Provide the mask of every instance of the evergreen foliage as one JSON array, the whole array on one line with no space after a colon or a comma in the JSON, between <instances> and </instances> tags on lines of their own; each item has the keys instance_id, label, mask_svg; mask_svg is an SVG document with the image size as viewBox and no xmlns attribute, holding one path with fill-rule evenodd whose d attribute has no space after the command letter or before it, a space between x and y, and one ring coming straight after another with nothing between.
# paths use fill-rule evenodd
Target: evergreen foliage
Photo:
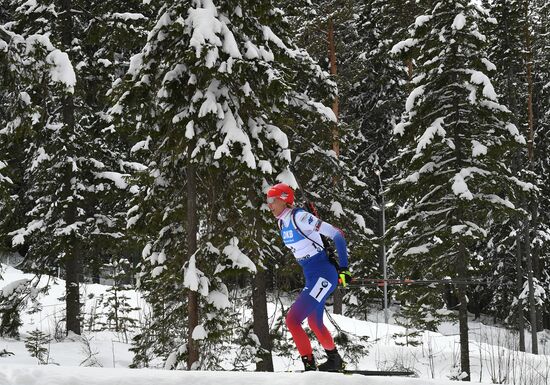
<instances>
[{"instance_id":1,"label":"evergreen foliage","mask_svg":"<svg viewBox=\"0 0 550 385\"><path fill-rule=\"evenodd\" d=\"M137 324L135 313L139 308L131 306L128 300L130 299L125 292L134 288L130 285L131 279L131 275L129 274L131 267L129 261L125 259L117 259L113 258L105 267L111 271L110 279L112 280L112 285L106 291L103 301L105 320L102 326L108 330L113 330L121 336L121 340L128 344L129 338L129 333L136 328Z\"/></svg>"},{"instance_id":2,"label":"evergreen foliage","mask_svg":"<svg viewBox=\"0 0 550 385\"><path fill-rule=\"evenodd\" d=\"M441 1L417 18L409 39L393 47L394 54L413 46L419 54L412 84L416 87L408 96L402 121L393 129L401 147L396 162L398 172L389 190L400 207L392 229L394 269L405 276L415 278L440 279L447 277L466 279L470 276L469 269L472 264L472 251L477 241L485 239L490 232L490 223L514 212L516 191L527 186L512 175L509 166L511 149L526 142L515 125L511 123L509 110L499 103L488 75L496 68L484 55L486 38L480 30L491 21L485 9L467 2ZM419 325L434 327L433 322L446 314L442 297L434 290L425 291L420 297L409 290L402 293L404 312L414 316ZM421 257L422 264L415 263Z\"/></svg>"},{"instance_id":3,"label":"evergreen foliage","mask_svg":"<svg viewBox=\"0 0 550 385\"><path fill-rule=\"evenodd\" d=\"M25 258L21 266L35 278L8 284L0 291L0 335L18 339L22 312L35 300L40 275L65 272L75 317L79 323L78 284L82 277L98 280L105 263L113 269L113 285L102 298L104 327L119 333L124 341L133 335L134 367L221 369L221 359L234 352L233 368L246 369L252 362L271 361L271 349L290 358L296 354L282 318L268 322L242 322L243 315L263 304L257 296L287 296L301 287L299 269L280 241L277 227L263 200L266 187L281 180L297 188L297 201L314 200L322 219L345 230L353 276L359 278L381 278L383 258L388 255L389 277L429 279L486 277L489 285L390 288L390 296L402 301L399 323L408 330L395 341L414 346L420 329L436 330L442 319L459 317L463 336L466 312L488 313L514 330L538 318L532 329L549 328L550 161L548 131L550 127L550 9L547 1L387 0L200 0L166 1L0 0L0 195L0 252L18 253ZM346 313L364 319L381 298L381 288L353 287L345 291ZM147 301L142 325L136 325L124 291L131 288L128 273L137 271L137 285ZM26 342L34 357L44 364L47 336L36 330ZM340 333L336 343L354 357L365 352L362 340ZM529 134L528 98L533 105L534 155L532 159L525 139ZM193 323L193 294L199 295L198 325ZM538 315L528 317L529 301L536 301ZM195 342L201 356L189 366ZM392 227L386 237L382 212ZM532 73L532 90L526 70L529 65Z\"/></svg>"},{"instance_id":4,"label":"evergreen foliage","mask_svg":"<svg viewBox=\"0 0 550 385\"><path fill-rule=\"evenodd\" d=\"M141 53L133 57L128 76L118 89L119 97L111 113L121 130L135 139L131 152L146 167L137 175L133 207L128 211L128 223L144 245L139 284L150 300L152 311L151 329L146 332L156 334L155 353L166 359L175 368L186 353L181 336L191 331L205 348L212 341L219 341L227 329L219 324L223 317L208 316L226 311L228 290L224 282L234 269L256 270L256 266L242 251L258 250L264 239L253 236L257 229L265 227L266 219L257 217L263 198L263 190L276 178L297 185L288 167L290 159L287 136L284 132L288 124L281 116L291 117L300 112L302 120L324 115L324 108L305 87L326 76L312 62L308 55L293 46L284 30L282 17L271 1L224 2L206 1L168 2L160 9L157 20ZM186 304L182 301L189 289L200 294L201 319L199 329L187 330ZM200 224L198 250L187 260L186 228L184 224L190 215L196 215ZM197 174L197 213L187 212L188 197L181 193L192 167ZM198 365L205 368L215 349L203 350L205 357ZM138 336L136 349L141 350L139 342L146 336ZM138 366L148 363L134 362Z\"/></svg>"},{"instance_id":5,"label":"evergreen foliage","mask_svg":"<svg viewBox=\"0 0 550 385\"><path fill-rule=\"evenodd\" d=\"M34 331L29 332L29 336L25 340L25 346L27 350L31 356L37 359L39 364L48 364L49 358L49 348L45 346L51 341L50 336L38 329L32 330Z\"/></svg>"}]
</instances>

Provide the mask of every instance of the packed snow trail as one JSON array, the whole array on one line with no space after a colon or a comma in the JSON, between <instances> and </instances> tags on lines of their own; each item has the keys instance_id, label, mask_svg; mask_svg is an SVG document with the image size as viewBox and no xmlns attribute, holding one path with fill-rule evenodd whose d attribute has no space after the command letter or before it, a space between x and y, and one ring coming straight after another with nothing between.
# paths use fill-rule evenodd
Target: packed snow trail
<instances>
[{"instance_id":1,"label":"packed snow trail","mask_svg":"<svg viewBox=\"0 0 550 385\"><path fill-rule=\"evenodd\" d=\"M268 385L313 385L337 383L343 385L457 385L454 381L440 379L430 380L417 378L377 377L367 377L360 375L346 375L338 373L315 372L297 373L266 373L242 372L172 371L145 369L104 368L88 368L84 367L12 365L0 364L0 385L153 385L180 385L184 384L203 385Z\"/></svg>"}]
</instances>

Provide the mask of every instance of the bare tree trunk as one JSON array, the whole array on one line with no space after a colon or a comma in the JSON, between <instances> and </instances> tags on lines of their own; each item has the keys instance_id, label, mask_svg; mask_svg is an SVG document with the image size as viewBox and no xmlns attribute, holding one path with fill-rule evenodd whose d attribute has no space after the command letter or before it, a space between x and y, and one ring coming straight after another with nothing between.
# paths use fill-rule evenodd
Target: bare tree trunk
<instances>
[{"instance_id":1,"label":"bare tree trunk","mask_svg":"<svg viewBox=\"0 0 550 385\"><path fill-rule=\"evenodd\" d=\"M330 71L331 76L337 76L336 44L335 42L334 29L334 24L332 18L328 21L328 36ZM332 126L332 147L337 157L339 157L340 151L339 133L338 122L336 121ZM332 109L334 114L338 121L339 115L339 98L337 94L333 102Z\"/></svg>"},{"instance_id":2,"label":"bare tree trunk","mask_svg":"<svg viewBox=\"0 0 550 385\"><path fill-rule=\"evenodd\" d=\"M336 76L337 74L336 47L334 32L334 23L331 17L328 22L328 51L331 75ZM337 287L334 292L333 297L334 300L333 309L334 314L342 314L343 310L343 301L344 291L339 287ZM339 132L338 123L337 121L332 124L332 148L338 158L339 157L340 151ZM339 113L339 98L337 95L333 102L332 109L338 121ZM336 187L338 183L338 175L333 178L333 185Z\"/></svg>"},{"instance_id":3,"label":"bare tree trunk","mask_svg":"<svg viewBox=\"0 0 550 385\"><path fill-rule=\"evenodd\" d=\"M527 266L527 275L529 292L528 296L529 304L529 311L531 327L532 339L532 354L538 354L537 322L537 312L534 291L535 290L534 285L533 268L531 252L530 241L530 230L529 219L526 219L526 222L524 226L524 231L525 251Z\"/></svg>"},{"instance_id":4,"label":"bare tree trunk","mask_svg":"<svg viewBox=\"0 0 550 385\"><path fill-rule=\"evenodd\" d=\"M72 332L78 335L81 335L80 314L79 278L80 266L80 260L74 242L71 246L70 255L67 255L65 264L66 282L65 286L66 290L66 327L67 333Z\"/></svg>"},{"instance_id":5,"label":"bare tree trunk","mask_svg":"<svg viewBox=\"0 0 550 385\"><path fill-rule=\"evenodd\" d=\"M266 286L266 281L267 275L262 267L258 265L258 271L254 277L253 300L253 314L254 322L253 327L255 335L258 337L260 344L261 350L257 355L256 371L274 372L272 354L272 345L271 336L269 332L269 321L267 309Z\"/></svg>"},{"instance_id":6,"label":"bare tree trunk","mask_svg":"<svg viewBox=\"0 0 550 385\"><path fill-rule=\"evenodd\" d=\"M66 300L66 325L67 333L72 332L79 335L81 334L80 321L79 275L81 268L79 254L80 249L76 243L76 239L72 238L70 249L65 258ZM63 0L61 4L61 37L63 49L69 53L72 46L73 22L71 10L72 8L72 0ZM72 94L66 94L62 101L62 109L63 121L65 128L68 132L73 132L75 125L75 113L74 102ZM73 223L76 218L76 208L73 208L68 215L68 223Z\"/></svg>"},{"instance_id":7,"label":"bare tree trunk","mask_svg":"<svg viewBox=\"0 0 550 385\"><path fill-rule=\"evenodd\" d=\"M532 163L534 158L534 125L533 102L533 89L532 66L533 62L531 42L531 38L528 20L528 11L529 1L525 1L526 11L526 21L524 26L526 49L526 74L528 89L527 111L528 113L528 142L527 140L529 162Z\"/></svg>"},{"instance_id":8,"label":"bare tree trunk","mask_svg":"<svg viewBox=\"0 0 550 385\"><path fill-rule=\"evenodd\" d=\"M460 339L461 361L461 369L462 373L466 373L466 376L461 380L466 381L470 381L471 375L470 367L469 344L468 310L468 301L466 293L467 285L458 285L458 298L460 302L459 309L459 329ZM467 251L462 241L459 246L459 254L457 263L458 279L462 281L468 281L466 262L467 256Z\"/></svg>"},{"instance_id":9,"label":"bare tree trunk","mask_svg":"<svg viewBox=\"0 0 550 385\"><path fill-rule=\"evenodd\" d=\"M525 20L524 27L526 50L526 73L528 89L527 111L528 113L528 140L527 144L528 148L529 170L533 170L534 148L534 136L533 129L534 125L533 106L532 54L531 39L528 14L529 10L529 1L525 1ZM529 294L530 319L532 336L532 354L538 354L538 344L537 331L538 327L537 318L537 311L534 294L534 281L533 258L531 251L531 237L530 233L532 221L528 218L524 227L525 246L528 278Z\"/></svg>"},{"instance_id":10,"label":"bare tree trunk","mask_svg":"<svg viewBox=\"0 0 550 385\"><path fill-rule=\"evenodd\" d=\"M187 165L187 243L188 247L187 256L188 261L194 255L197 249L197 232L198 232L197 207L196 170L191 158L194 145L189 145ZM189 291L188 296L188 348L187 367L189 371L194 368L194 364L199 361L199 350L198 343L192 339L192 334L199 322L199 314L198 293L195 291Z\"/></svg>"},{"instance_id":11,"label":"bare tree trunk","mask_svg":"<svg viewBox=\"0 0 550 385\"><path fill-rule=\"evenodd\" d=\"M260 350L256 356L256 371L274 372L272 353L272 341L269 326L269 320L267 308L267 274L261 262L256 264L257 268L257 272L254 278L252 299L253 305L253 326L254 334L257 336L260 343ZM263 231L261 217L261 211L259 207L261 204L252 188L249 192L249 200L258 208L255 212L253 235L255 240L263 239Z\"/></svg>"},{"instance_id":12,"label":"bare tree trunk","mask_svg":"<svg viewBox=\"0 0 550 385\"><path fill-rule=\"evenodd\" d=\"M411 81L413 77L413 60L411 59L407 59L406 61L407 69L408 73L409 81Z\"/></svg>"},{"instance_id":13,"label":"bare tree trunk","mask_svg":"<svg viewBox=\"0 0 550 385\"><path fill-rule=\"evenodd\" d=\"M522 237L521 233L517 230L516 237L516 290L518 298L517 318L517 324L519 336L519 347L520 351L524 352L526 351L525 340L525 333L524 316L523 305L520 303L519 298L523 290L523 280L522 247ZM516 229L519 229L520 225L520 221L518 219L516 222Z\"/></svg>"}]
</instances>

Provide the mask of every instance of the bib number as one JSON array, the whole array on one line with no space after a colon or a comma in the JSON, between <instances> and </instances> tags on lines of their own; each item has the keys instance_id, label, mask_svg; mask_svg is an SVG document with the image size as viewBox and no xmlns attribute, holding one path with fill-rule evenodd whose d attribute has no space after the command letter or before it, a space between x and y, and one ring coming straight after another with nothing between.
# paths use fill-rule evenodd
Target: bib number
<instances>
[{"instance_id":1,"label":"bib number","mask_svg":"<svg viewBox=\"0 0 550 385\"><path fill-rule=\"evenodd\" d=\"M321 302L325 296L329 293L331 288L332 288L332 284L327 280L324 278L320 277L309 294L319 302Z\"/></svg>"}]
</instances>

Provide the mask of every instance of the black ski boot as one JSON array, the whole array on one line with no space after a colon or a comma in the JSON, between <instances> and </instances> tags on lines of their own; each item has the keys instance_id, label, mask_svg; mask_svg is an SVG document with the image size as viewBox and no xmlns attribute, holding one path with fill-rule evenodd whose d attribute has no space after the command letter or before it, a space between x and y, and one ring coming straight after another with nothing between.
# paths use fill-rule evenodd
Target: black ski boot
<instances>
[{"instance_id":1,"label":"black ski boot","mask_svg":"<svg viewBox=\"0 0 550 385\"><path fill-rule=\"evenodd\" d=\"M332 350L325 350L327 355L327 361L319 365L318 368L319 371L325 371L334 372L343 371L345 367L345 363L339 354L336 348Z\"/></svg>"},{"instance_id":2,"label":"black ski boot","mask_svg":"<svg viewBox=\"0 0 550 385\"><path fill-rule=\"evenodd\" d=\"M314 356L312 355L309 356L305 355L303 356L301 356L302 361L304 365L304 370L307 371L316 371L317 369L315 362Z\"/></svg>"}]
</instances>

